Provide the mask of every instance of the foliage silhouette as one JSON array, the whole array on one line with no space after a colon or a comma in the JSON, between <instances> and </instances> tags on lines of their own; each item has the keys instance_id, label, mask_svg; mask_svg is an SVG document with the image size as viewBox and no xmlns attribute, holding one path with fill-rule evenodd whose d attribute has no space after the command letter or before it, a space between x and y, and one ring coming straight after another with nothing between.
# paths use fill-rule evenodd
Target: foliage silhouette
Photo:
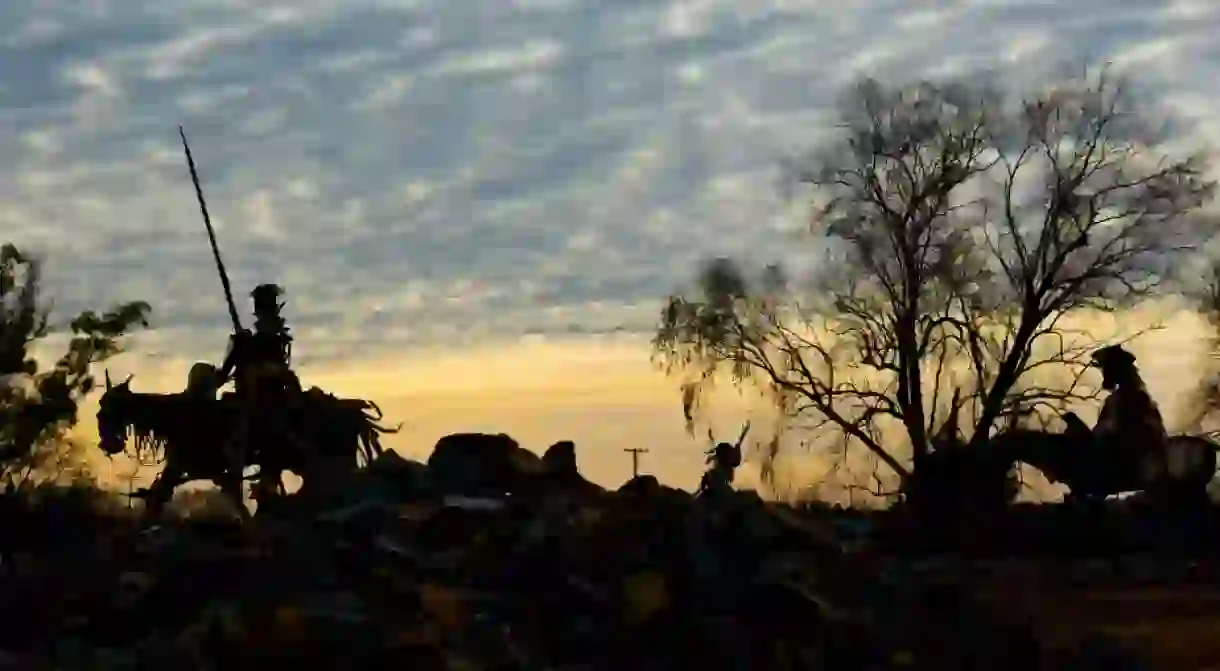
<instances>
[{"instance_id":1,"label":"foliage silhouette","mask_svg":"<svg viewBox=\"0 0 1220 671\"><path fill-rule=\"evenodd\" d=\"M1112 310L1170 289L1170 269L1217 230L1216 221L1199 210L1213 195L1214 183L1204 179L1199 158L1169 159L1148 148L1161 138L1143 107L1104 71L1099 76L1062 83L1014 106L992 88L926 83L900 90L864 80L849 97L838 142L787 164L788 183L812 188L811 240L826 244L825 265L811 286L796 286L777 265L752 278L731 258L714 259L701 270L696 291L672 295L664 307L653 343L655 359L670 373L692 376L683 393L689 423L695 419L703 394L718 375L727 373L736 385L760 385L787 419L784 429L829 430L866 451L905 482L934 446L936 434L957 431L960 413L967 414L967 441L976 448L1003 426L1016 426L1036 413L1090 397L1078 383L1093 341L1064 327L1064 319L1084 309ZM1075 382L1057 387L1035 384L1030 373L1050 366L1073 370ZM894 427L906 438L899 447L883 440L883 429ZM961 387L967 392L945 409L945 389Z\"/></svg>"},{"instance_id":2,"label":"foliage silhouette","mask_svg":"<svg viewBox=\"0 0 1220 671\"><path fill-rule=\"evenodd\" d=\"M0 463L7 487L28 483L33 475L48 475L78 458L79 446L68 442L65 433L77 422L79 402L96 386L91 366L122 352L124 338L138 329L148 326L149 305L142 300L116 305L101 313L90 310L81 313L64 326L55 326L50 319L51 309L41 298L41 263L38 258L22 252L14 244L5 244L0 249L0 379L6 382L0 385ZM48 369L40 369L33 350L41 340L58 335L68 335L66 350Z\"/></svg>"}]
</instances>

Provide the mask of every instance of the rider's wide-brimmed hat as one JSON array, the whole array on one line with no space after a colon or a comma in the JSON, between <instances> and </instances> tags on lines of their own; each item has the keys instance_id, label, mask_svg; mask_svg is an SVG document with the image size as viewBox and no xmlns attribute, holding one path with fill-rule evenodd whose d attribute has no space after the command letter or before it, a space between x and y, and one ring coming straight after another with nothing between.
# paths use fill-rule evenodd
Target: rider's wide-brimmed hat
<instances>
[{"instance_id":1,"label":"rider's wide-brimmed hat","mask_svg":"<svg viewBox=\"0 0 1220 671\"><path fill-rule=\"evenodd\" d=\"M1120 345L1114 345L1102 348L1094 352L1091 357L1094 364L1099 367L1120 366L1129 366L1134 364L1136 360L1135 356L1126 350Z\"/></svg>"}]
</instances>

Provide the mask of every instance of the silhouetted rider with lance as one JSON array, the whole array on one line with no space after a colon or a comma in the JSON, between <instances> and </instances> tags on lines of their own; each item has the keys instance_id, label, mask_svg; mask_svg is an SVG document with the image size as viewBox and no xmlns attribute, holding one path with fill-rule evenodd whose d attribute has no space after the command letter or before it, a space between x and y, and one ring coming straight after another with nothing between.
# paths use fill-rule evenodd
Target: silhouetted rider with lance
<instances>
[{"instance_id":1,"label":"silhouetted rider with lance","mask_svg":"<svg viewBox=\"0 0 1220 671\"><path fill-rule=\"evenodd\" d=\"M274 284L261 284L252 291L255 318L254 331L241 329L231 337L229 350L219 373L219 382L222 386L233 378L239 400L256 404L284 399L289 390L299 390L299 383L290 367L292 336L280 312L285 305L278 301L284 290Z\"/></svg>"},{"instance_id":2,"label":"silhouetted rider with lance","mask_svg":"<svg viewBox=\"0 0 1220 671\"><path fill-rule=\"evenodd\" d=\"M231 337L229 350L218 374L218 383L222 386L232 379L235 386L235 395L242 411L234 438L260 450L305 449L304 445L291 429L286 415L292 403L301 392L299 380L290 367L292 337L281 312L285 305L278 300L284 291L276 284L261 284L251 294L254 302L255 330L240 329ZM264 489L279 483L263 482ZM258 433L257 428L267 429Z\"/></svg>"},{"instance_id":3,"label":"silhouetted rider with lance","mask_svg":"<svg viewBox=\"0 0 1220 671\"><path fill-rule=\"evenodd\" d=\"M267 492L269 488L282 488L279 478L284 449L309 449L290 429L284 415L291 397L299 398L300 384L290 367L292 338L280 313L284 305L278 300L283 291L275 284L264 284L256 287L252 294L256 323L253 332L243 328L233 299L231 287L208 212L197 170L183 129L179 127L184 150L233 328L229 351L221 368L216 374L217 388L234 379L241 412L229 444L224 449L238 448L230 456L232 467L244 469L252 447L264 452L258 463L265 476L260 479L255 495ZM251 441L255 420L268 430L259 432L259 444ZM279 464L267 469L268 456Z\"/></svg>"}]
</instances>

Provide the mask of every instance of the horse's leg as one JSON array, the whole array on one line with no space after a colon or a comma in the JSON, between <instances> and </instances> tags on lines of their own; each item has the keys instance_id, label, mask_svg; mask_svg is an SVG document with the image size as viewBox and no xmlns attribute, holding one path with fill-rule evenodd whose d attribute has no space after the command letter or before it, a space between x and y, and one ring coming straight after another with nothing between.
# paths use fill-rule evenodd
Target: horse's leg
<instances>
[{"instance_id":1,"label":"horse's leg","mask_svg":"<svg viewBox=\"0 0 1220 671\"><path fill-rule=\"evenodd\" d=\"M380 455L384 453L384 449L381 444L377 429L369 423L363 416L361 419L365 425L357 434L356 443L357 441L357 468L361 467L359 461L362 454L364 458L364 467L370 466Z\"/></svg>"},{"instance_id":2,"label":"horse's leg","mask_svg":"<svg viewBox=\"0 0 1220 671\"><path fill-rule=\"evenodd\" d=\"M216 481L222 492L231 502L235 507L236 511L243 523L249 521L252 516L245 502L242 471L227 472Z\"/></svg>"},{"instance_id":3,"label":"horse's leg","mask_svg":"<svg viewBox=\"0 0 1220 671\"><path fill-rule=\"evenodd\" d=\"M174 490L185 481L183 472L175 464L167 463L166 467L150 486L145 501L145 517L146 521L154 523L160 520L166 505L172 498Z\"/></svg>"},{"instance_id":4,"label":"horse's leg","mask_svg":"<svg viewBox=\"0 0 1220 671\"><path fill-rule=\"evenodd\" d=\"M262 514L275 509L284 491L282 480L282 470L270 467L261 463L258 477L253 486L257 507L256 514Z\"/></svg>"},{"instance_id":5,"label":"horse's leg","mask_svg":"<svg viewBox=\"0 0 1220 671\"><path fill-rule=\"evenodd\" d=\"M287 448L299 458L293 460L294 467L290 468L302 478L302 491L308 498L313 496L321 490L329 489L319 481L330 475L326 457L329 451L326 444L328 433L325 426L311 425L312 418L304 417L303 426L314 430L309 431L311 439L307 439L287 425L285 421L280 421L277 433L285 439Z\"/></svg>"},{"instance_id":6,"label":"horse's leg","mask_svg":"<svg viewBox=\"0 0 1220 671\"><path fill-rule=\"evenodd\" d=\"M249 459L250 442L249 437L250 424L248 413L239 417L234 431L220 447L223 463L221 473L215 480L224 495L234 504L236 511L243 523L247 522L253 517L245 503L244 488L244 472Z\"/></svg>"}]
</instances>

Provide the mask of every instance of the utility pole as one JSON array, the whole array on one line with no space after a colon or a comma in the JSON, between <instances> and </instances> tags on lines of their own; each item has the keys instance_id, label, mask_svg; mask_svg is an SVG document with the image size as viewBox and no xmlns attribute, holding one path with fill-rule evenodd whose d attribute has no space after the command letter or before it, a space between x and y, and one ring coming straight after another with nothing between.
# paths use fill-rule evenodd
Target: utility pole
<instances>
[{"instance_id":1,"label":"utility pole","mask_svg":"<svg viewBox=\"0 0 1220 671\"><path fill-rule=\"evenodd\" d=\"M625 452L631 453L632 457L632 475L633 479L638 477L639 471L638 467L639 465L639 455L643 453L647 453L649 450L641 448L624 448Z\"/></svg>"}]
</instances>

